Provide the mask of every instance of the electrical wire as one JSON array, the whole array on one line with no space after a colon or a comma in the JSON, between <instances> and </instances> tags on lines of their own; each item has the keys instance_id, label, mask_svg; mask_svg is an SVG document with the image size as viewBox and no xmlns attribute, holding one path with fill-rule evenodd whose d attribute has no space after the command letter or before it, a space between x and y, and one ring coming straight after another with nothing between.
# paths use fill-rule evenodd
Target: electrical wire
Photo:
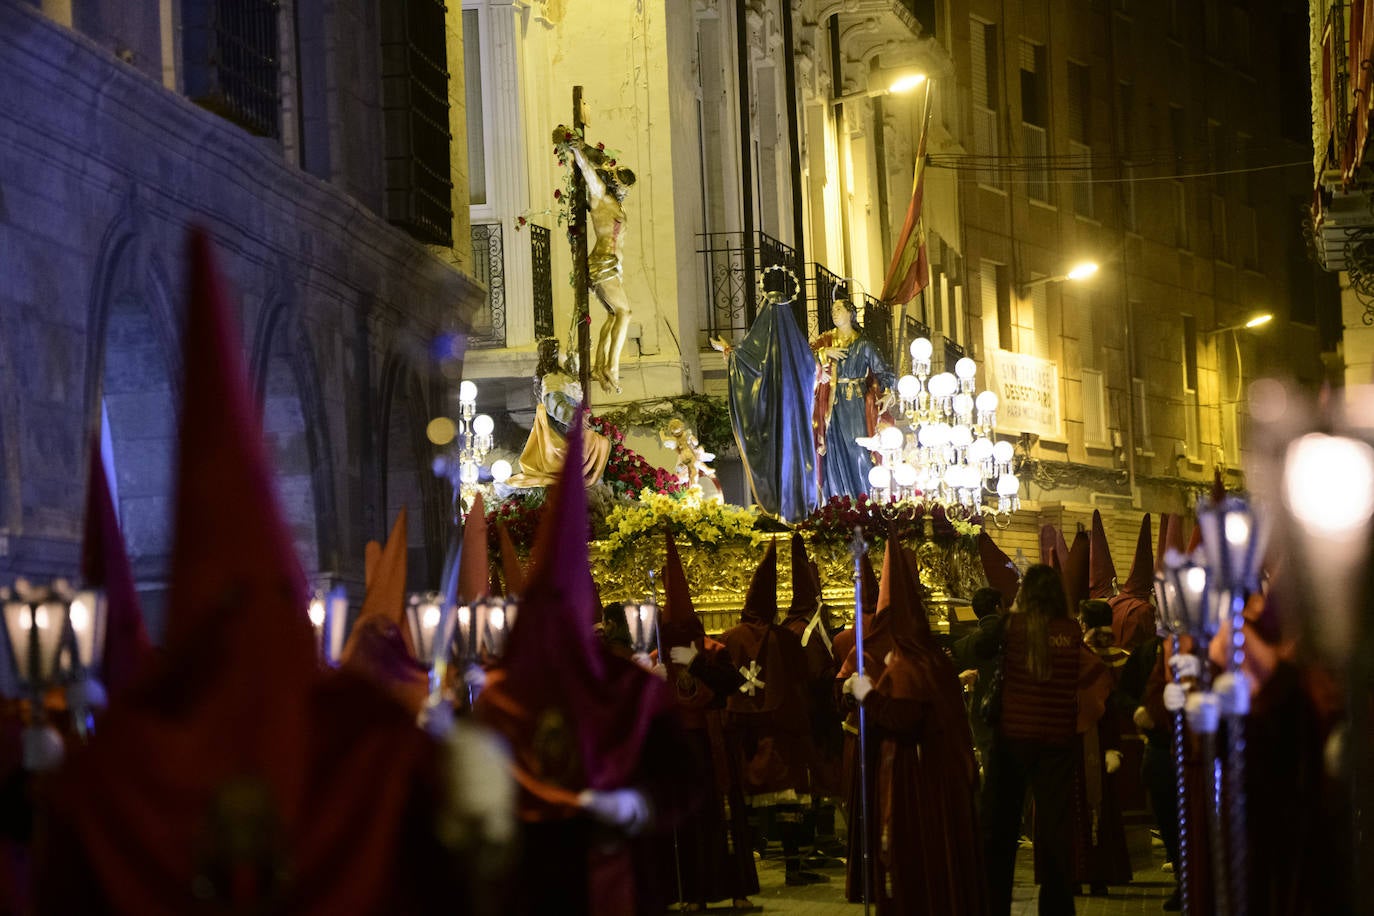
<instances>
[{"instance_id":1,"label":"electrical wire","mask_svg":"<svg viewBox=\"0 0 1374 916\"><path fill-rule=\"evenodd\" d=\"M1089 164L1077 166L1067 165L1054 166L1028 161L1023 157L958 157L947 160L934 154L928 160L927 167L964 172L999 172L1018 171L1027 173L1053 171L1090 171L1096 167ZM1156 176L1097 178L1075 178L1035 177L1035 183L1076 184L1119 184L1174 181L1271 171L1300 166L1311 167L1307 159L1289 162L1238 169L1215 170ZM1030 179L1013 179L1018 182L1029 183ZM1131 168L1139 168L1144 164L1132 163Z\"/></svg>"}]
</instances>

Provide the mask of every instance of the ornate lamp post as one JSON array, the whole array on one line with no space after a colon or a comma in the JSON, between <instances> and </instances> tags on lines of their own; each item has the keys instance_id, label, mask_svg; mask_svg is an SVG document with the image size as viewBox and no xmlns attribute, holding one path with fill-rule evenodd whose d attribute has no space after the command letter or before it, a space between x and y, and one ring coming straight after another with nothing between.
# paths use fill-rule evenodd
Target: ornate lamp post
<instances>
[{"instance_id":1,"label":"ornate lamp post","mask_svg":"<svg viewBox=\"0 0 1374 916\"><path fill-rule=\"evenodd\" d=\"M308 608L308 615L315 633L319 658L322 663L330 667L337 666L343 647L348 610L347 595L343 585L329 589L322 585L313 592Z\"/></svg>"}]
</instances>

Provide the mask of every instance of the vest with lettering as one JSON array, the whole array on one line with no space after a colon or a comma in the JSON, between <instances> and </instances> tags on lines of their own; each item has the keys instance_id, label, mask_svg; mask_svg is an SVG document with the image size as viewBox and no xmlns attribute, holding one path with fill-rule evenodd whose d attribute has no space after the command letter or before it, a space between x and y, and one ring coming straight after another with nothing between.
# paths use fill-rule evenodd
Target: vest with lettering
<instances>
[{"instance_id":1,"label":"vest with lettering","mask_svg":"<svg viewBox=\"0 0 1374 916\"><path fill-rule=\"evenodd\" d=\"M1002 709L999 732L1005 738L1053 743L1068 743L1073 739L1076 727L1077 702L1076 693L1081 633L1079 625L1069 617L1057 618L1048 622L1051 676L1043 682L1034 677L1027 668L1027 629L1025 615L1015 614L1008 618L1005 637Z\"/></svg>"}]
</instances>

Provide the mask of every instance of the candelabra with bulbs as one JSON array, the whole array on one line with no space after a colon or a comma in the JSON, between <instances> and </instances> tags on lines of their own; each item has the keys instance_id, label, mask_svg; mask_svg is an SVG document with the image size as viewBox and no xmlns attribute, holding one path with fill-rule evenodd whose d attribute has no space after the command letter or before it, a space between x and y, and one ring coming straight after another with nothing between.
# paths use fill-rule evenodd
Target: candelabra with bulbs
<instances>
[{"instance_id":1,"label":"candelabra with bulbs","mask_svg":"<svg viewBox=\"0 0 1374 916\"><path fill-rule=\"evenodd\" d=\"M975 395L977 364L966 356L957 361L953 371L931 374L932 342L922 336L911 342L912 374L902 376L897 382L898 410L910 425L909 433L890 427L859 443L875 452L881 462L871 470L869 482L880 499L924 499L968 515L992 513L1007 514L1019 508L1019 481L1012 468L1014 449L1009 442L995 440L997 395L987 389ZM985 495L996 495L996 504L987 503Z\"/></svg>"},{"instance_id":2,"label":"candelabra with bulbs","mask_svg":"<svg viewBox=\"0 0 1374 916\"><path fill-rule=\"evenodd\" d=\"M454 489L454 510L456 522L465 515L482 483L482 466L494 443L494 421L489 415L477 412L478 386L470 380L462 380L458 390L458 406L456 422L442 418L436 421L447 434L446 439L435 442L441 445L453 443L449 453L436 458L434 464L435 473L449 479ZM499 459L490 466L491 479L497 483L503 483L514 473L511 464L503 459Z\"/></svg>"}]
</instances>

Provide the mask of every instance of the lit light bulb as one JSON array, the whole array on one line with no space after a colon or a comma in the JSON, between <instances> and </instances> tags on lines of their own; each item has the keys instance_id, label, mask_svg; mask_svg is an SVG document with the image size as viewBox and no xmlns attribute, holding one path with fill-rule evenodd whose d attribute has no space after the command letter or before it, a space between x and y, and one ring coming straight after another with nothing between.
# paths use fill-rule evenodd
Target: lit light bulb
<instances>
[{"instance_id":1,"label":"lit light bulb","mask_svg":"<svg viewBox=\"0 0 1374 916\"><path fill-rule=\"evenodd\" d=\"M948 440L950 445L956 448L965 448L971 445L973 438L972 434L968 427L963 425L954 425L949 428L949 433Z\"/></svg>"},{"instance_id":2,"label":"lit light bulb","mask_svg":"<svg viewBox=\"0 0 1374 916\"><path fill-rule=\"evenodd\" d=\"M978 394L975 400L975 405L978 411L989 412L995 411L999 403L997 395L993 392L989 390L984 390Z\"/></svg>"},{"instance_id":3,"label":"lit light bulb","mask_svg":"<svg viewBox=\"0 0 1374 916\"><path fill-rule=\"evenodd\" d=\"M325 620L325 604L323 598L317 597L311 600L308 610L308 615L312 625L316 628L322 627Z\"/></svg>"},{"instance_id":4,"label":"lit light bulb","mask_svg":"<svg viewBox=\"0 0 1374 916\"><path fill-rule=\"evenodd\" d=\"M1000 476L997 483L997 492L1000 497L1008 497L1016 495L1019 490L1019 480L1016 475L1008 473Z\"/></svg>"},{"instance_id":5,"label":"lit light bulb","mask_svg":"<svg viewBox=\"0 0 1374 916\"><path fill-rule=\"evenodd\" d=\"M988 439L984 437L979 437L973 441L969 447L968 454L969 460L975 462L981 462L986 461L992 458L994 450L993 443Z\"/></svg>"},{"instance_id":6,"label":"lit light bulb","mask_svg":"<svg viewBox=\"0 0 1374 916\"><path fill-rule=\"evenodd\" d=\"M891 477L891 472L886 466L878 465L870 469L868 473L868 479L870 486L875 489L886 489L890 485Z\"/></svg>"},{"instance_id":7,"label":"lit light bulb","mask_svg":"<svg viewBox=\"0 0 1374 916\"><path fill-rule=\"evenodd\" d=\"M476 384L470 380L465 380L460 383L459 390L459 400L463 403L475 403L477 398L478 390Z\"/></svg>"},{"instance_id":8,"label":"lit light bulb","mask_svg":"<svg viewBox=\"0 0 1374 916\"><path fill-rule=\"evenodd\" d=\"M883 427L878 436L880 447L885 450L893 451L901 448L904 438L900 430L893 426Z\"/></svg>"},{"instance_id":9,"label":"lit light bulb","mask_svg":"<svg viewBox=\"0 0 1374 916\"><path fill-rule=\"evenodd\" d=\"M957 377L962 380L972 379L975 377L977 368L975 361L968 357L963 357L956 362L954 372Z\"/></svg>"},{"instance_id":10,"label":"lit light bulb","mask_svg":"<svg viewBox=\"0 0 1374 916\"><path fill-rule=\"evenodd\" d=\"M71 604L69 612L69 619L71 627L75 631L80 631L85 629L88 625L90 621L90 613L84 598L76 598Z\"/></svg>"},{"instance_id":11,"label":"lit light bulb","mask_svg":"<svg viewBox=\"0 0 1374 916\"><path fill-rule=\"evenodd\" d=\"M910 345L910 352L914 361L919 362L928 362L933 352L933 345L929 339L922 337L914 339Z\"/></svg>"},{"instance_id":12,"label":"lit light bulb","mask_svg":"<svg viewBox=\"0 0 1374 916\"><path fill-rule=\"evenodd\" d=\"M427 603L422 610L422 625L427 629L433 629L437 627L439 623L441 614L439 607L432 603Z\"/></svg>"},{"instance_id":13,"label":"lit light bulb","mask_svg":"<svg viewBox=\"0 0 1374 916\"><path fill-rule=\"evenodd\" d=\"M1014 448L1010 442L1005 440L998 440L993 447L993 454L994 460L1000 463L1008 463L1012 460L1014 453Z\"/></svg>"},{"instance_id":14,"label":"lit light bulb","mask_svg":"<svg viewBox=\"0 0 1374 916\"><path fill-rule=\"evenodd\" d=\"M484 437L492 434L494 427L494 421L489 415L483 414L479 414L474 418L472 427L475 434Z\"/></svg>"},{"instance_id":15,"label":"lit light bulb","mask_svg":"<svg viewBox=\"0 0 1374 916\"><path fill-rule=\"evenodd\" d=\"M962 392L954 396L953 407L956 413L961 416L967 416L971 415L974 408L974 399L971 395Z\"/></svg>"},{"instance_id":16,"label":"lit light bulb","mask_svg":"<svg viewBox=\"0 0 1374 916\"><path fill-rule=\"evenodd\" d=\"M513 470L512 466L509 461L502 459L498 459L491 464L491 472L493 480L498 483L503 483L511 477Z\"/></svg>"},{"instance_id":17,"label":"lit light bulb","mask_svg":"<svg viewBox=\"0 0 1374 916\"><path fill-rule=\"evenodd\" d=\"M915 485L918 475L916 468L906 462L902 462L895 467L893 471L893 476L898 486L903 487L911 487Z\"/></svg>"},{"instance_id":18,"label":"lit light bulb","mask_svg":"<svg viewBox=\"0 0 1374 916\"><path fill-rule=\"evenodd\" d=\"M1302 525L1317 534L1330 537L1351 534L1369 522L1374 510L1374 450L1368 444L1349 438L1313 433L1299 438L1288 447L1284 475L1284 492L1289 509Z\"/></svg>"},{"instance_id":19,"label":"lit light bulb","mask_svg":"<svg viewBox=\"0 0 1374 916\"><path fill-rule=\"evenodd\" d=\"M911 375L904 375L898 379L897 386L899 396L904 400L911 401L915 400L918 396L921 388L919 380Z\"/></svg>"},{"instance_id":20,"label":"lit light bulb","mask_svg":"<svg viewBox=\"0 0 1374 916\"><path fill-rule=\"evenodd\" d=\"M951 373L943 372L932 377L928 384L929 392L936 397L948 397L953 395L959 386L957 380Z\"/></svg>"}]
</instances>

